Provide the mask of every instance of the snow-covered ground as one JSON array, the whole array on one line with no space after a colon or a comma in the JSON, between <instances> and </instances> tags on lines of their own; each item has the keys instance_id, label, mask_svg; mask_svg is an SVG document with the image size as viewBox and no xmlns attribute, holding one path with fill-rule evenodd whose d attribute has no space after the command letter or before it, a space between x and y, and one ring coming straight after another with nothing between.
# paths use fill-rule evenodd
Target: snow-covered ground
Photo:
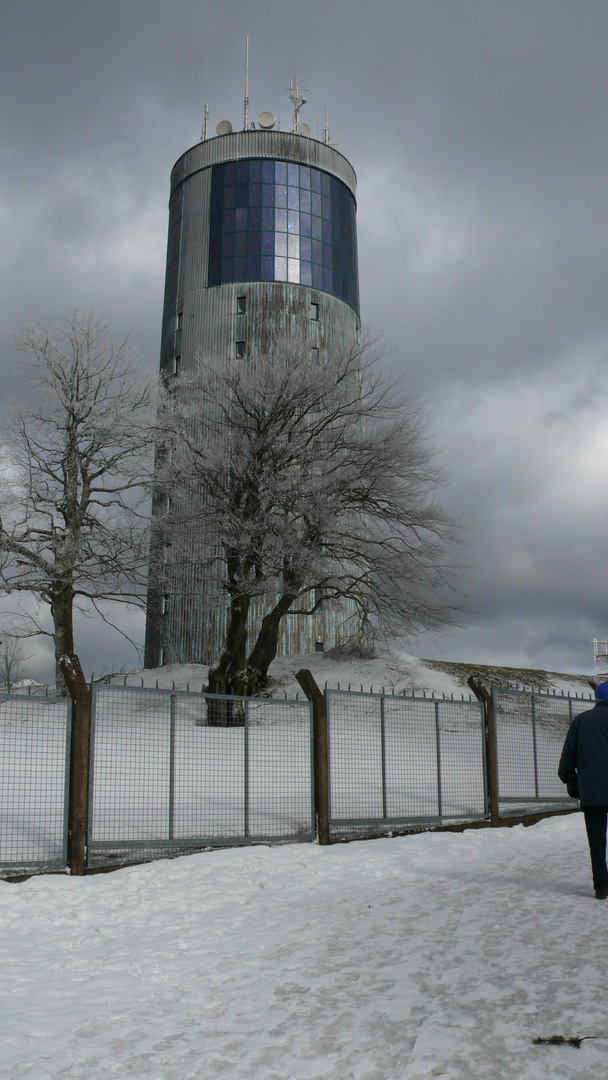
<instances>
[{"instance_id":1,"label":"snow-covered ground","mask_svg":"<svg viewBox=\"0 0 608 1080\"><path fill-rule=\"evenodd\" d=\"M471 693L467 683L468 674L480 670L488 682L539 686L552 692L588 696L591 692L589 676L483 666L425 661L396 646L382 649L374 658L362 658L329 652L276 657L270 669L271 689L291 697L302 693L294 675L301 668L309 668L322 689L326 684L331 688L360 690L380 692L383 687L389 694L393 690L421 693L425 692L468 697ZM162 688L185 688L189 683L192 690L200 690L207 680L207 666L176 664L130 673L126 681L135 685L158 686ZM115 680L122 683L123 675Z\"/></svg>"},{"instance_id":2,"label":"snow-covered ground","mask_svg":"<svg viewBox=\"0 0 608 1080\"><path fill-rule=\"evenodd\" d=\"M0 985L1 1077L13 1080L432 1080L591 1080L605 1076L608 1045L608 959L605 948L608 905L593 899L582 816L574 815L523 828L420 835L321 848L313 844L221 850L79 879L44 876L18 884L0 883ZM594 1036L580 1045L534 1045L533 1038Z\"/></svg>"}]
</instances>

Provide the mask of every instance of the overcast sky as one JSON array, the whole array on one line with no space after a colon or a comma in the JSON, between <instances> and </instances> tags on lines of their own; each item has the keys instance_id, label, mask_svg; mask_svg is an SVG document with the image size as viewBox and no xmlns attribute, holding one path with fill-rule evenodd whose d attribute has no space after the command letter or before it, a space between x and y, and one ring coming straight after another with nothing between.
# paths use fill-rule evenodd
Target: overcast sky
<instances>
[{"instance_id":1,"label":"overcast sky","mask_svg":"<svg viewBox=\"0 0 608 1080\"><path fill-rule=\"evenodd\" d=\"M382 331L392 350L390 363L409 391L424 398L450 480L443 497L462 517L470 535L463 586L469 609L466 625L437 639L422 636L410 648L422 657L592 671L592 638L608 635L608 385L607 353L608 3L600 0L223 0L4 0L0 5L0 327L14 331L30 315L52 323L61 312L93 308L113 325L116 338L128 333L147 367L158 368L170 168L183 151L199 140L205 104L209 103L211 132L222 118L242 125L246 34L250 34L250 116L269 108L291 129L287 87L294 76L311 90L301 118L321 133L328 106L331 139L350 160L358 175L358 233L362 317L373 333ZM107 630L81 625L79 644L87 671L135 665L134 653ZM2 395L23 393L14 355L0 338ZM51 673L37 645L35 673ZM141 620L131 619L131 629L141 637Z\"/></svg>"}]
</instances>

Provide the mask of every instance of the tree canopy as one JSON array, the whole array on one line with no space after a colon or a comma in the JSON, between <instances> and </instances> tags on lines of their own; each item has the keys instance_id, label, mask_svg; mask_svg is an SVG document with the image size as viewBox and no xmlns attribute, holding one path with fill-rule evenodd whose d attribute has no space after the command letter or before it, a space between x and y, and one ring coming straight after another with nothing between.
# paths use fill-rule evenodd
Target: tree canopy
<instances>
[{"instance_id":1,"label":"tree canopy","mask_svg":"<svg viewBox=\"0 0 608 1080\"><path fill-rule=\"evenodd\" d=\"M421 404L401 394L382 373L376 348L366 343L318 357L305 340L281 339L267 354L253 358L210 360L201 356L195 373L168 380L159 406L155 529L171 543L172 559L195 564L201 575L217 575L228 607L227 628L210 675L210 691L243 693L263 686L276 651L280 622L286 613L311 614L323 604L349 603L352 639L381 629L407 635L453 622L457 606L450 586L459 527L435 498L443 477L427 434ZM258 633L250 638L252 604L264 612Z\"/></svg>"},{"instance_id":2,"label":"tree canopy","mask_svg":"<svg viewBox=\"0 0 608 1080\"><path fill-rule=\"evenodd\" d=\"M59 663L61 656L74 654L73 616L75 607L96 607L100 601L143 602L148 550L148 500L146 489L153 443L153 385L141 372L127 343L112 344L107 326L100 318L75 312L53 330L34 322L12 337L13 343L25 357L32 402L25 407L14 407L5 419L2 435L3 488L0 497L0 590L6 593L31 593L51 609L58 686L65 693L65 684ZM34 632L44 632L38 624L29 627Z\"/></svg>"}]
</instances>

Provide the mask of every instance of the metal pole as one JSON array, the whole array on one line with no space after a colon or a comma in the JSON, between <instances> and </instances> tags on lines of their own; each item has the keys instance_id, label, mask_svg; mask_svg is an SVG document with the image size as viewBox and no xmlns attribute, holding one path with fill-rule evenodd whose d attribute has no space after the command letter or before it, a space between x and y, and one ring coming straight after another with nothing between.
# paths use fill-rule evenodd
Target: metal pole
<instances>
[{"instance_id":1,"label":"metal pole","mask_svg":"<svg viewBox=\"0 0 608 1080\"><path fill-rule=\"evenodd\" d=\"M440 734L438 709L439 703L435 700L435 722L436 744L436 757L437 779L438 817L442 819L442 790L441 767L441 757Z\"/></svg>"},{"instance_id":2,"label":"metal pole","mask_svg":"<svg viewBox=\"0 0 608 1080\"><path fill-rule=\"evenodd\" d=\"M63 842L63 860L68 864L69 854L69 835L70 813L71 751L71 744L73 721L72 713L73 709L73 704L70 698L64 699L66 706L65 718L66 722L65 776L64 795L64 819Z\"/></svg>"},{"instance_id":3,"label":"metal pole","mask_svg":"<svg viewBox=\"0 0 608 1080\"><path fill-rule=\"evenodd\" d=\"M532 728L533 742L533 752L534 774L535 796L537 799L539 796L538 763L536 727L535 704L535 698L533 693L531 699Z\"/></svg>"},{"instance_id":4,"label":"metal pole","mask_svg":"<svg viewBox=\"0 0 608 1080\"><path fill-rule=\"evenodd\" d=\"M170 737L169 760L169 809L168 832L168 837L171 841L174 836L174 804L175 782L175 713L176 703L175 694L171 694L170 701Z\"/></svg>"},{"instance_id":5,"label":"metal pole","mask_svg":"<svg viewBox=\"0 0 608 1080\"><path fill-rule=\"evenodd\" d=\"M249 65L249 34L246 37L246 72L245 87L244 110L244 125L243 130L247 131L249 126L248 117L249 107L250 101L248 93Z\"/></svg>"},{"instance_id":6,"label":"metal pole","mask_svg":"<svg viewBox=\"0 0 608 1080\"><path fill-rule=\"evenodd\" d=\"M90 702L89 717L89 748L87 790L87 852L89 845L89 839L92 834L94 821L95 756L96 720L96 699L98 690L91 676L89 687Z\"/></svg>"},{"instance_id":7,"label":"metal pole","mask_svg":"<svg viewBox=\"0 0 608 1080\"><path fill-rule=\"evenodd\" d=\"M387 802L386 779L386 743L385 720L385 705L384 698L381 696L381 759L382 781L382 815L385 820L387 816Z\"/></svg>"},{"instance_id":8,"label":"metal pole","mask_svg":"<svg viewBox=\"0 0 608 1080\"><path fill-rule=\"evenodd\" d=\"M244 836L249 837L249 749L248 726L249 716L248 712L247 699L245 698L243 702L244 714L244 740L243 744L244 748Z\"/></svg>"}]
</instances>

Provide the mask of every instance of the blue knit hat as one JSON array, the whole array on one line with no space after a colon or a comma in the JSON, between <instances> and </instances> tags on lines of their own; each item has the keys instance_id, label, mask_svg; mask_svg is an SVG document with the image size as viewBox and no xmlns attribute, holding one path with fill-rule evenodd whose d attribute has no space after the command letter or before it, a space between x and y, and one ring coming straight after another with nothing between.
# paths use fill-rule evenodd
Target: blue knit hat
<instances>
[{"instance_id":1,"label":"blue knit hat","mask_svg":"<svg viewBox=\"0 0 608 1080\"><path fill-rule=\"evenodd\" d=\"M596 686L595 691L595 696L596 700L604 701L608 701L608 681L605 681Z\"/></svg>"}]
</instances>

